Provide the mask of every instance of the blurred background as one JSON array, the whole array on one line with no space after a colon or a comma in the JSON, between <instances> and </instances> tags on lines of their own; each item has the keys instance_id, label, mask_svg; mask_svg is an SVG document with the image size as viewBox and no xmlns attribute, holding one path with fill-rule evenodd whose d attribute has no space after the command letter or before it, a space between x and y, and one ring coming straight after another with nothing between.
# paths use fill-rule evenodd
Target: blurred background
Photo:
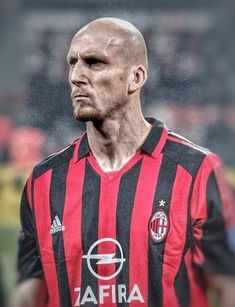
<instances>
[{"instance_id":1,"label":"blurred background","mask_svg":"<svg viewBox=\"0 0 235 307\"><path fill-rule=\"evenodd\" d=\"M149 79L142 93L143 108L146 116L154 116L166 122L169 128L189 138L200 145L208 147L221 156L225 164L227 177L235 192L235 90L234 29L235 23L234 8L230 2L203 0L192 1L142 0L49 0L1 0L0 6L0 187L0 306L4 306L3 300L7 300L17 278L16 265L17 231L19 227L19 201L24 183L34 164L47 155L65 146L80 135L84 127L73 118L69 95L70 93L67 80L68 71L66 56L71 38L78 29L92 19L105 16L119 17L130 21L138 27L146 39L149 55Z\"/></svg>"}]
</instances>

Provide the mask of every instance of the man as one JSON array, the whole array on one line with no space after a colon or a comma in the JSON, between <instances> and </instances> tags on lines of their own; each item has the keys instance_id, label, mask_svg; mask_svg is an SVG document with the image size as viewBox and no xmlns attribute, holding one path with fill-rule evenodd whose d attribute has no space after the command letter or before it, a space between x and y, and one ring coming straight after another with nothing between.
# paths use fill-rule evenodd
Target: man
<instances>
[{"instance_id":1,"label":"man","mask_svg":"<svg viewBox=\"0 0 235 307\"><path fill-rule=\"evenodd\" d=\"M22 199L21 209L22 233L19 244L19 270L20 282L13 299L12 306L48 306L52 307L83 306L140 306L173 307L182 306L201 307L208 306L206 291L208 285L219 291L221 306L226 307L235 306L235 255L229 245L228 234L234 224L232 197L224 180L220 162L215 155L170 132L160 121L143 118L140 103L140 91L147 78L147 52L143 37L135 27L126 21L110 18L102 18L89 23L74 36L68 53L69 79L74 115L78 120L86 122L86 132L65 149L52 155L36 166L27 182Z\"/></svg>"}]
</instances>

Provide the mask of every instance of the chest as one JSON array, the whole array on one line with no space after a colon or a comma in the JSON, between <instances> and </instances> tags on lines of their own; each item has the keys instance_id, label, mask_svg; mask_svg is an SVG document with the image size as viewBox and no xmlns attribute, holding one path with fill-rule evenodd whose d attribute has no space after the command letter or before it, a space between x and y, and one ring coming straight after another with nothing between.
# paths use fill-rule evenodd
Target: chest
<instances>
[{"instance_id":1,"label":"chest","mask_svg":"<svg viewBox=\"0 0 235 307\"><path fill-rule=\"evenodd\" d=\"M39 245L45 258L51 259L56 255L58 262L60 258L72 259L79 256L86 255L93 246L94 252L110 254L117 251L127 257L131 252L137 255L145 251L152 250L154 255L165 254L172 258L183 251L189 230L190 222L189 212L190 190L192 181L190 176L185 170L169 160L154 161L140 159L131 167L121 174L102 176L87 161L68 170L57 169L46 173L34 183L34 204ZM60 254L63 248L64 253Z\"/></svg>"}]
</instances>

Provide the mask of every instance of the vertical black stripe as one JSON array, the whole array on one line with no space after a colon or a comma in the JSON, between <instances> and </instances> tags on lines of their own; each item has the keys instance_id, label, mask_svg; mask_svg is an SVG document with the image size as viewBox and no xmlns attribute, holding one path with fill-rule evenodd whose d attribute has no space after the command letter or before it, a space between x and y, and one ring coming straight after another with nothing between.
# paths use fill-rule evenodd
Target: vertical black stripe
<instances>
[{"instance_id":1,"label":"vertical black stripe","mask_svg":"<svg viewBox=\"0 0 235 307\"><path fill-rule=\"evenodd\" d=\"M142 159L135 164L135 166L130 169L121 179L118 196L117 211L116 215L117 223L116 227L117 237L116 235L117 240L121 245L124 253L124 257L126 260L122 269L122 270L116 279L116 284L122 284L126 285L127 293L129 293L129 252L128 254L130 242L129 243L130 235L130 229L132 213L137 184L141 167ZM128 303L119 303L118 306L128 306ZM121 257L118 254L117 257Z\"/></svg>"},{"instance_id":2,"label":"vertical black stripe","mask_svg":"<svg viewBox=\"0 0 235 307\"><path fill-rule=\"evenodd\" d=\"M217 273L235 275L235 268L234 264L235 258L235 252L230 248L228 240L228 236L224 219L223 214L223 206L217 180L214 172L212 172L208 178L206 195L207 197L207 219L203 226L203 236L201 242L202 246L202 250L205 257L204 267Z\"/></svg>"},{"instance_id":3,"label":"vertical black stripe","mask_svg":"<svg viewBox=\"0 0 235 307\"><path fill-rule=\"evenodd\" d=\"M193 237L192 223L191 218L191 204L194 181L195 183L195 177L194 179L191 183L188 200L187 217L186 239L181 261L178 272L177 272L174 283L174 287L177 298L180 306L183 307L189 307L190 305L190 284L187 269L184 258L187 252L191 245ZM183 284L184 291L182 291L182 286Z\"/></svg>"},{"instance_id":4,"label":"vertical black stripe","mask_svg":"<svg viewBox=\"0 0 235 307\"><path fill-rule=\"evenodd\" d=\"M64 247L63 236L63 231L59 231L52 234L53 248L54 256L55 260L57 277L58 281L58 286L60 301L60 306L62 307L66 306L67 307L71 306L71 301L67 270L66 263ZM60 165L53 169L52 172L50 191L51 220L52 224L56 214L58 217L62 224L65 198L66 184L66 180L68 169L69 161L66 162Z\"/></svg>"},{"instance_id":5,"label":"vertical black stripe","mask_svg":"<svg viewBox=\"0 0 235 307\"><path fill-rule=\"evenodd\" d=\"M190 301L191 297L190 290L190 283L184 257L191 245L193 237L193 233L191 217L191 204L193 188L196 176L197 173L205 157L205 154L201 152L187 146L181 144L179 148L182 150L178 152L178 161L183 168L193 176L193 180L190 187L189 195L188 199L187 218L186 238L185 243L184 249L182 255L180 266L175 278L174 285L175 292L180 306L185 307L190 306ZM172 153L176 152L177 146L176 144L170 142L168 146L169 146L168 151ZM181 290L183 286L184 291Z\"/></svg>"},{"instance_id":6,"label":"vertical black stripe","mask_svg":"<svg viewBox=\"0 0 235 307\"><path fill-rule=\"evenodd\" d=\"M148 268L149 270L149 285L148 302L148 306L151 307L157 306L158 307L162 307L163 297L162 281L163 259L164 255L165 241L159 243L155 242L149 236L149 256L148 254L149 264ZM169 214L172 191L177 170L177 164L165 156L164 155L160 170L154 200L152 214L159 208L159 201L164 200L165 202L164 209L167 215ZM160 207L161 209L164 207Z\"/></svg>"},{"instance_id":7,"label":"vertical black stripe","mask_svg":"<svg viewBox=\"0 0 235 307\"><path fill-rule=\"evenodd\" d=\"M190 292L189 279L187 269L184 258L182 258L180 266L175 279L174 286L175 291L180 307L188 307L190 302Z\"/></svg>"},{"instance_id":8,"label":"vertical black stripe","mask_svg":"<svg viewBox=\"0 0 235 307\"><path fill-rule=\"evenodd\" d=\"M35 207L35 183L33 179L34 178L32 175L32 180L30 190L31 188L31 196L32 208L32 212L33 224L35 232L35 236L37 244L38 254L40 257L39 261L41 266L43 271L43 266L41 262L42 257L40 248L39 247L39 237L36 224ZM34 176L34 173L33 174Z\"/></svg>"},{"instance_id":9,"label":"vertical black stripe","mask_svg":"<svg viewBox=\"0 0 235 307\"><path fill-rule=\"evenodd\" d=\"M185 170L191 174L191 176L195 177L205 157L204 153L199 151L196 149L192 148L187 145L179 144L172 141L167 141L163 149L163 154L182 166Z\"/></svg>"},{"instance_id":10,"label":"vertical black stripe","mask_svg":"<svg viewBox=\"0 0 235 307\"><path fill-rule=\"evenodd\" d=\"M17 266L19 274L19 280L20 282L29 278L34 277L43 277L43 270L41 261L41 257L39 257L40 253L38 246L37 236L35 223L34 216L31 210L27 193L27 189L25 185L22 196L21 202L20 213L22 229L24 236L19 236L18 245L19 243L18 250L18 257Z\"/></svg>"},{"instance_id":11,"label":"vertical black stripe","mask_svg":"<svg viewBox=\"0 0 235 307\"><path fill-rule=\"evenodd\" d=\"M146 118L149 123L153 124L152 128L149 134L142 147L142 151L143 150L150 154L153 152L159 142L162 135L163 129L164 131L164 127L163 123L152 118Z\"/></svg>"},{"instance_id":12,"label":"vertical black stripe","mask_svg":"<svg viewBox=\"0 0 235 307\"><path fill-rule=\"evenodd\" d=\"M87 255L89 249L98 239L98 224L99 204L100 186L101 182L100 177L91 167L88 161L86 159L85 174L83 186L82 201L82 237L83 251L83 255ZM83 257L82 262L82 277L81 294L81 298L82 298L87 287L90 286L96 298L98 298L98 280L89 270L87 263L87 259ZM94 271L97 273L97 260L90 260L90 263ZM97 254L98 250L98 245L92 250L92 254ZM94 303L86 303L85 306L94 306Z\"/></svg>"},{"instance_id":13,"label":"vertical black stripe","mask_svg":"<svg viewBox=\"0 0 235 307\"><path fill-rule=\"evenodd\" d=\"M87 136L87 133L85 133L81 140L81 141L78 151L78 159L80 159L84 156L89 153L90 150Z\"/></svg>"}]
</instances>

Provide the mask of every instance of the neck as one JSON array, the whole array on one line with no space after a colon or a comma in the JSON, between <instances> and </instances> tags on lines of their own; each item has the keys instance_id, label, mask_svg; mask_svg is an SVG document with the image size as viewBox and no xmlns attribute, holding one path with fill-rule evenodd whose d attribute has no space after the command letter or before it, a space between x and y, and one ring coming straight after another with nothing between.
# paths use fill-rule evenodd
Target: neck
<instances>
[{"instance_id":1,"label":"neck","mask_svg":"<svg viewBox=\"0 0 235 307\"><path fill-rule=\"evenodd\" d=\"M121 168L134 156L145 140L151 128L151 126L144 118L141 112L133 112L133 110L129 110L129 112L123 112L112 118L98 122L87 122L87 132L89 145L93 154L102 170L106 172L115 171L119 170Z\"/></svg>"}]
</instances>

